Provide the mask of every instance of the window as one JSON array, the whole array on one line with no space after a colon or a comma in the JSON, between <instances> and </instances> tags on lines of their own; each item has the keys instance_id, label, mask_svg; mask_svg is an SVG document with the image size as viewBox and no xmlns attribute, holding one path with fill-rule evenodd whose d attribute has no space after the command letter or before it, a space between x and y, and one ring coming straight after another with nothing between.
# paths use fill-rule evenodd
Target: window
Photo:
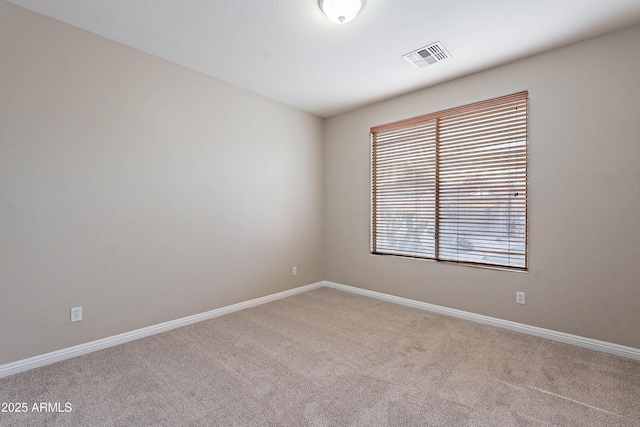
<instances>
[{"instance_id":1,"label":"window","mask_svg":"<svg viewBox=\"0 0 640 427\"><path fill-rule=\"evenodd\" d=\"M371 254L406 256L527 271L528 149L528 91L508 96L372 128L371 133Z\"/></svg>"}]
</instances>

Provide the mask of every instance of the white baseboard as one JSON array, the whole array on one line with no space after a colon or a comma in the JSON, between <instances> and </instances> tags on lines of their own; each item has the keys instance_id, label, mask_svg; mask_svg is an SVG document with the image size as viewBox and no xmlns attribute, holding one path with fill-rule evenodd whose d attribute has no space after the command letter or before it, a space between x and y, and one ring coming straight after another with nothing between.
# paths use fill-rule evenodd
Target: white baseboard
<instances>
[{"instance_id":1,"label":"white baseboard","mask_svg":"<svg viewBox=\"0 0 640 427\"><path fill-rule=\"evenodd\" d=\"M588 338L505 320L454 309L368 290L327 281L322 281L321 286L329 287L340 290L412 307L428 311L451 316L467 320L544 338L573 345L633 359L640 360L640 349Z\"/></svg>"},{"instance_id":2,"label":"white baseboard","mask_svg":"<svg viewBox=\"0 0 640 427\"><path fill-rule=\"evenodd\" d=\"M0 378L57 362L145 337L213 318L287 297L321 287L323 282L316 283L273 294L213 310L147 327L79 345L6 364L0 366Z\"/></svg>"},{"instance_id":3,"label":"white baseboard","mask_svg":"<svg viewBox=\"0 0 640 427\"><path fill-rule=\"evenodd\" d=\"M615 344L500 319L445 307L328 281L323 281L273 294L194 315L121 334L6 364L0 366L0 378L11 375L124 343L202 321L263 304L322 287L327 287L433 312L544 338L633 359L640 360L640 349Z\"/></svg>"}]
</instances>

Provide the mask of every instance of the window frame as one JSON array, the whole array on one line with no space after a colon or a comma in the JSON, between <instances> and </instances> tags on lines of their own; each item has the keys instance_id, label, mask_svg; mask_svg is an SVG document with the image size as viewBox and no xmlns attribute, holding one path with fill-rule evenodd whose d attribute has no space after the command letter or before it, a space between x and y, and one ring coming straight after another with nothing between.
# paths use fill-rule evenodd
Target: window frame
<instances>
[{"instance_id":1,"label":"window frame","mask_svg":"<svg viewBox=\"0 0 640 427\"><path fill-rule=\"evenodd\" d=\"M491 99L391 123L371 127L370 134L370 253L374 255L394 256L423 259L492 269L527 272L529 268L529 169L529 120L530 112L528 91L523 91L514 94ZM525 106L524 117L524 149L524 158L517 158L524 163L524 238L520 237L519 242L523 240L523 254L518 254L524 258L524 265L506 265L494 262L480 262L464 260L442 259L439 253L441 249L439 239L441 232L439 223L441 215L439 211L441 206L439 198L441 182L438 177L441 171L438 152L435 156L435 185L436 189L433 203L435 204L434 243L434 256L426 256L416 253L391 253L377 250L377 238L381 235L377 231L377 225L383 221L377 221L377 170L378 166L377 151L377 136L379 132L408 130L416 126L426 126L428 122L436 121L454 116L517 102L521 102ZM440 137L437 129L435 138L440 141L434 144L437 151L441 144ZM493 232L488 232L481 237L491 236ZM509 194L507 204L511 205L512 201ZM510 244L512 234L509 230L508 235ZM511 262L511 252L506 258ZM460 250L459 243L456 243L457 250ZM457 239L464 234L456 234ZM513 216L509 211L509 220ZM506 182L511 183L510 177ZM513 142L510 137L509 144Z\"/></svg>"}]
</instances>

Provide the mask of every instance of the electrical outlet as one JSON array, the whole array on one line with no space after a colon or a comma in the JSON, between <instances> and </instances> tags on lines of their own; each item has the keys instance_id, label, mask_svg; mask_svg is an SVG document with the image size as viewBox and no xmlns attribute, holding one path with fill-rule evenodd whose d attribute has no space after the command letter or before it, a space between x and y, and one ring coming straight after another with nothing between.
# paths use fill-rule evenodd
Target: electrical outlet
<instances>
[{"instance_id":1,"label":"electrical outlet","mask_svg":"<svg viewBox=\"0 0 640 427\"><path fill-rule=\"evenodd\" d=\"M297 275L297 268L295 265L292 269L292 275L295 276Z\"/></svg>"},{"instance_id":2,"label":"electrical outlet","mask_svg":"<svg viewBox=\"0 0 640 427\"><path fill-rule=\"evenodd\" d=\"M521 304L525 304L525 293L523 292L516 292L516 303Z\"/></svg>"},{"instance_id":3,"label":"electrical outlet","mask_svg":"<svg viewBox=\"0 0 640 427\"><path fill-rule=\"evenodd\" d=\"M82 307L74 307L76 308L71 308L71 322L75 322L83 320L82 319Z\"/></svg>"}]
</instances>

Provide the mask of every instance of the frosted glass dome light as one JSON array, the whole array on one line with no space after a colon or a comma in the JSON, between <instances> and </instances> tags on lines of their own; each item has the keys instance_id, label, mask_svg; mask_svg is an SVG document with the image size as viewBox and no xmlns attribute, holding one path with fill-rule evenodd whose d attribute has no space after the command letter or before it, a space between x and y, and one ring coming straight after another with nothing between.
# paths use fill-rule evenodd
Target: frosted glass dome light
<instances>
[{"instance_id":1,"label":"frosted glass dome light","mask_svg":"<svg viewBox=\"0 0 640 427\"><path fill-rule=\"evenodd\" d=\"M319 0L319 7L332 22L339 24L344 24L353 20L363 7L365 3L365 0Z\"/></svg>"}]
</instances>

